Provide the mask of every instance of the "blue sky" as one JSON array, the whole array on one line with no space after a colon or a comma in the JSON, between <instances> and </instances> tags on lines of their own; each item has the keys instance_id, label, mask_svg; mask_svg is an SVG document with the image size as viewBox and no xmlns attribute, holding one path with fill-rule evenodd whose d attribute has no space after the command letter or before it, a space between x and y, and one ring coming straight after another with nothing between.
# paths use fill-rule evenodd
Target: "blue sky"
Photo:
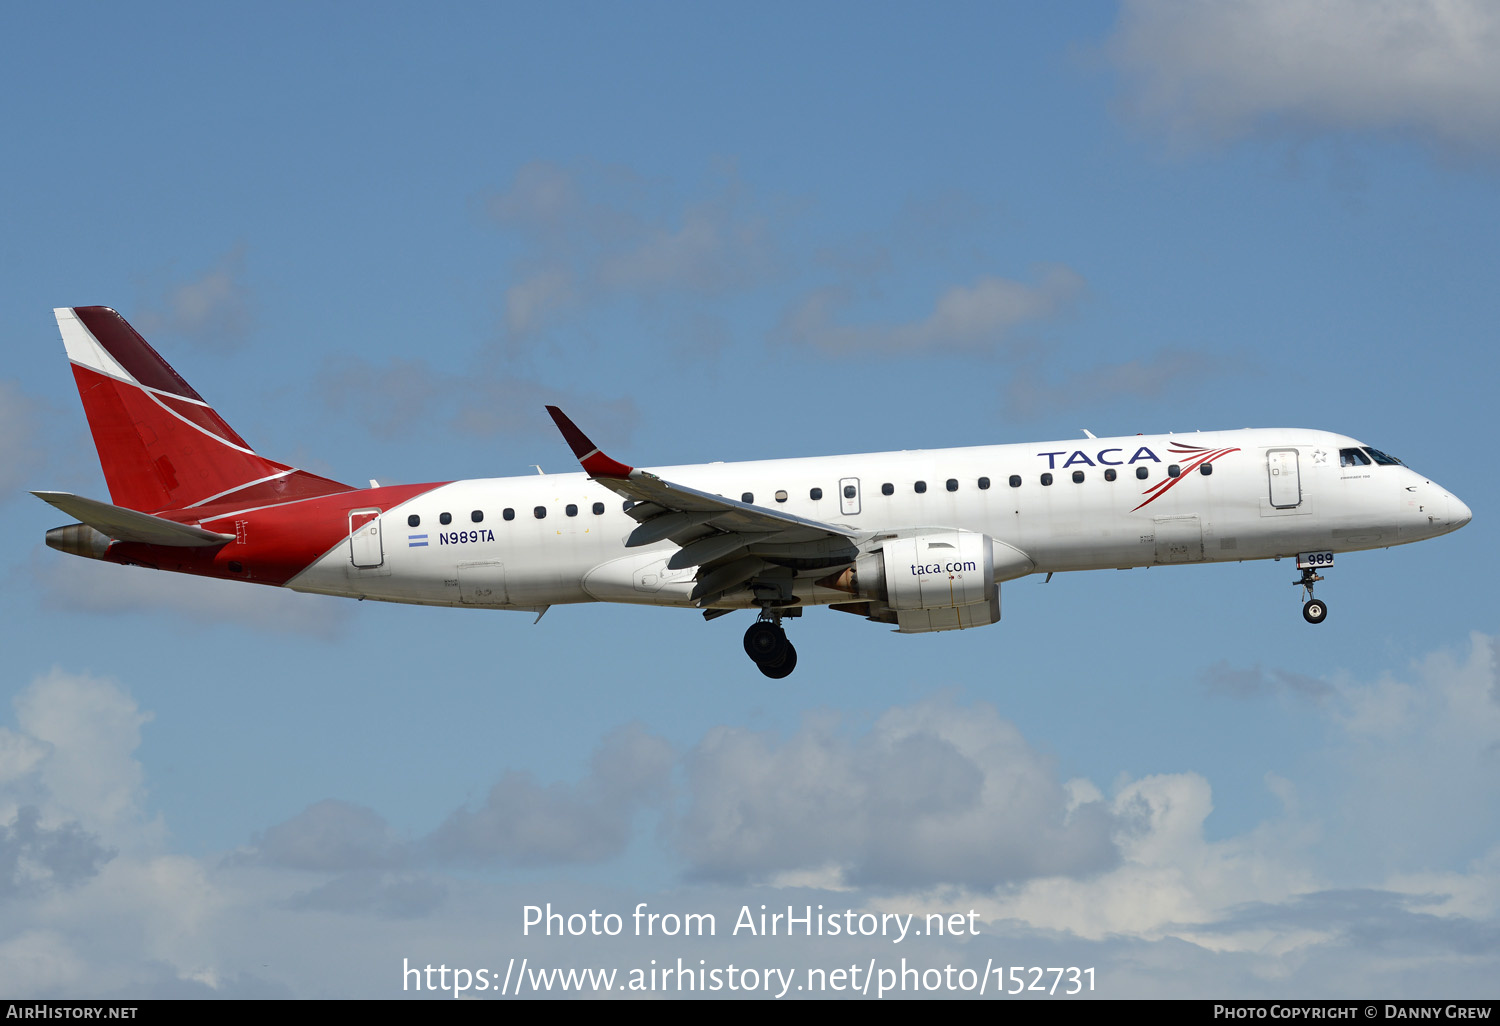
<instances>
[{"instance_id":1,"label":"blue sky","mask_svg":"<svg viewBox=\"0 0 1500 1026\"><path fill-rule=\"evenodd\" d=\"M1500 726L1493 482L1484 440L1494 430L1500 221L1500 16L1479 3L1136 3L698 8L677 4L437 8L284 5L243 13L168 5L12 11L12 39L30 41L0 68L5 167L0 286L0 460L6 705L0 727L0 992L33 995L397 996L401 959L492 969L511 957L626 969L671 956L813 967L894 954L887 941L548 939L521 936L522 906L733 912L763 902L886 911L980 911L981 935L893 951L929 962L1094 965L1103 996L1493 995L1500 975ZM1232 427L1298 425L1344 431L1395 454L1456 492L1476 513L1463 533L1416 546L1343 556L1323 587L1330 619L1309 629L1285 563L1073 574L1006 584L999 626L913 638L823 610L794 623L798 674L769 682L739 652L744 620L615 607L556 608L545 617L347 603L75 561L41 545L58 516L27 488L106 495L50 308L113 305L262 453L349 481L412 482L572 469L542 404L559 402L616 456L645 465Z\"/></svg>"}]
</instances>

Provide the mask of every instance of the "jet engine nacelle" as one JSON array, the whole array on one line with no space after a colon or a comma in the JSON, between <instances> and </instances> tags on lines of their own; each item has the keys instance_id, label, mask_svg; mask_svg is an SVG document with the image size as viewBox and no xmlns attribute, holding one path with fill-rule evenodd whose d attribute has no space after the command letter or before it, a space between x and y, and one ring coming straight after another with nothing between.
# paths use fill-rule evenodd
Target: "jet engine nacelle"
<instances>
[{"instance_id":1,"label":"jet engine nacelle","mask_svg":"<svg viewBox=\"0 0 1500 1026\"><path fill-rule=\"evenodd\" d=\"M1022 576L1035 566L1025 554L986 535L960 530L940 530L885 540L880 550L862 555L836 585L870 601L872 618L893 619L901 633L916 633L970 628L994 623L1000 619L998 580Z\"/></svg>"}]
</instances>

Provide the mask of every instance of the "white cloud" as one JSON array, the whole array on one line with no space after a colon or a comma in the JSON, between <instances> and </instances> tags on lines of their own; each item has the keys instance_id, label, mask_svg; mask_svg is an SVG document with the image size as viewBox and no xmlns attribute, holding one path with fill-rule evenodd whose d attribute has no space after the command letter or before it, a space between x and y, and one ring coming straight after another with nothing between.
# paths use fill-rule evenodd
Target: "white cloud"
<instances>
[{"instance_id":1,"label":"white cloud","mask_svg":"<svg viewBox=\"0 0 1500 1026\"><path fill-rule=\"evenodd\" d=\"M1051 873L1090 873L1114 862L1109 817L1097 802L1077 803L1044 758L986 704L963 708L936 701L886 713L865 736L847 740L831 722L810 722L785 742L742 729L720 727L710 732L686 760L692 806L678 827L678 843L693 874L710 880L831 879L835 867L843 883L889 887L964 885L983 889L1004 881Z\"/></svg>"},{"instance_id":2,"label":"white cloud","mask_svg":"<svg viewBox=\"0 0 1500 1026\"><path fill-rule=\"evenodd\" d=\"M1326 810L1353 794L1377 757L1406 767L1453 747L1414 787L1452 786L1472 800L1488 786L1482 754L1495 737L1493 639L1476 634L1467 652L1433 654L1404 674L1368 684L1335 680L1336 695L1297 711L1327 723L1334 774L1318 769L1296 783L1271 775L1267 785L1288 800L1282 817L1218 841L1204 835L1214 804L1209 780L1188 769L1115 783L1107 796L1089 780L1062 781L1047 759L991 707L939 699L889 711L867 730L843 730L831 719L809 723L785 739L720 726L685 757L636 726L601 741L588 774L574 784L543 785L517 774L502 780L479 810L464 810L436 833L452 845L399 842L377 811L335 800L317 803L230 858L175 855L145 807L146 782L135 753L148 715L114 682L54 671L22 688L14 727L0 732L0 800L36 805L45 830L71 822L119 855L72 883L13 894L0 921L0 991L29 996L391 996L402 991L401 960L500 969L511 954L545 965L644 967L652 959L835 968L854 960L979 968L992 949L1023 952L1035 964L1097 966L1100 996L1322 996L1487 993L1500 969L1500 857L1493 800L1448 813L1473 818L1486 839L1466 859L1444 866L1435 850L1409 868L1354 876L1335 870L1340 846L1368 843L1339 829ZM881 939L776 938L760 943L727 936L736 909L759 904L877 912L979 911L979 938L913 938L898 948ZM662 835L700 876L716 868L720 883L642 891L557 878L584 858L614 858L647 824L641 811L673 807L666 779L675 769L690 789L690 808ZM722 927L715 939L522 938L521 906L548 902L565 911L630 911L643 900L652 911L715 911ZM525 863L539 868L493 880L435 871L434 860L462 856L467 863ZM1409 828L1401 802L1360 814Z\"/></svg>"},{"instance_id":3,"label":"white cloud","mask_svg":"<svg viewBox=\"0 0 1500 1026\"><path fill-rule=\"evenodd\" d=\"M349 914L372 914L383 918L410 919L427 916L437 909L448 895L448 889L444 884L422 874L362 871L343 874L287 900L286 907L296 910L334 911Z\"/></svg>"},{"instance_id":4,"label":"white cloud","mask_svg":"<svg viewBox=\"0 0 1500 1026\"><path fill-rule=\"evenodd\" d=\"M311 806L290 820L269 828L255 840L253 847L257 858L270 864L308 870L343 871L358 869L379 869L399 866L409 861L409 852L375 810L334 799L327 799Z\"/></svg>"},{"instance_id":5,"label":"white cloud","mask_svg":"<svg viewBox=\"0 0 1500 1026\"><path fill-rule=\"evenodd\" d=\"M1215 922L1229 909L1248 901L1280 902L1319 886L1316 876L1300 863L1298 831L1282 825L1267 826L1247 836L1221 842L1206 842L1202 828L1213 807L1208 781L1196 773L1158 774L1119 787L1109 806L1116 826L1113 838L1122 855L1120 866L1091 878L1077 879L1060 874L1024 883L983 904L990 918L1017 919L1037 928L1063 931L1098 940L1115 934L1155 940L1170 936L1192 940L1196 935L1194 927Z\"/></svg>"},{"instance_id":6,"label":"white cloud","mask_svg":"<svg viewBox=\"0 0 1500 1026\"><path fill-rule=\"evenodd\" d=\"M606 255L599 269L599 280L607 287L652 294L680 288L713 296L754 284L768 269L769 240L763 218L739 216L729 203L711 202L692 205L683 210L676 223L652 225L630 248Z\"/></svg>"},{"instance_id":7,"label":"white cloud","mask_svg":"<svg viewBox=\"0 0 1500 1026\"><path fill-rule=\"evenodd\" d=\"M140 729L151 717L111 680L54 670L35 680L13 698L19 730L5 747L30 749L28 757L18 762L23 772L0 782L0 803L8 799L7 816L22 804L40 805L46 818L78 822L86 829L117 836L143 822L144 774L132 754L140 742Z\"/></svg>"},{"instance_id":8,"label":"white cloud","mask_svg":"<svg viewBox=\"0 0 1500 1026\"><path fill-rule=\"evenodd\" d=\"M217 264L194 279L167 287L156 301L133 316L136 326L147 337L160 333L174 334L201 348L228 350L236 349L248 339L253 323L250 289L244 281L246 247L242 243L226 253Z\"/></svg>"},{"instance_id":9,"label":"white cloud","mask_svg":"<svg viewBox=\"0 0 1500 1026\"><path fill-rule=\"evenodd\" d=\"M1015 369L1006 387L1005 412L1007 416L1022 418L1059 410L1099 404L1121 396L1156 399L1220 373L1229 366L1229 361L1195 352L1167 349L1146 358L1067 371L1059 378L1048 378L1034 365L1023 364Z\"/></svg>"},{"instance_id":10,"label":"white cloud","mask_svg":"<svg viewBox=\"0 0 1500 1026\"><path fill-rule=\"evenodd\" d=\"M1500 798L1493 784L1500 767L1495 745L1500 723L1492 638L1475 633L1465 656L1435 652L1412 667L1409 681L1387 676L1368 685L1344 679L1317 691L1328 732L1327 746L1304 787L1270 774L1266 785L1284 801L1287 818L1266 823L1246 835L1215 842L1205 841L1202 827L1212 809L1209 783L1197 774L1160 775L1131 783L1118 790L1111 805L1123 860L1118 868L1088 881L1059 876L1014 887L995 907L998 915L1095 938L1121 933L1154 939L1171 935L1198 943L1249 950L1263 943L1290 944L1303 935L1265 928L1230 929L1240 906L1261 905L1284 910L1269 918L1296 919L1285 908L1328 888L1331 879L1364 881L1372 889L1418 899L1415 912L1492 919L1500 893L1500 850L1492 846L1500 818ZM1268 693L1258 670L1256 686L1245 698Z\"/></svg>"},{"instance_id":11,"label":"white cloud","mask_svg":"<svg viewBox=\"0 0 1500 1026\"><path fill-rule=\"evenodd\" d=\"M1258 664L1249 670L1236 670L1222 661L1209 667L1199 677L1211 692L1235 697L1252 698L1263 695L1284 692L1314 700L1324 699L1336 694L1336 689L1331 684L1304 674L1277 668L1265 670Z\"/></svg>"},{"instance_id":12,"label":"white cloud","mask_svg":"<svg viewBox=\"0 0 1500 1026\"><path fill-rule=\"evenodd\" d=\"M539 785L529 773L509 771L491 788L484 803L478 810L458 809L432 834L428 845L444 860L530 866L551 866L599 862L622 853L629 841L636 811L663 794L672 765L671 745L635 724L618 730L606 737L594 755L589 776L578 784Z\"/></svg>"},{"instance_id":13,"label":"white cloud","mask_svg":"<svg viewBox=\"0 0 1500 1026\"><path fill-rule=\"evenodd\" d=\"M1057 316L1071 307L1085 291L1085 280L1070 268L1056 264L1039 267L1036 285L992 275L981 276L970 286L950 286L936 299L932 312L920 320L901 324L851 324L842 319L853 298L848 288L823 288L804 297L783 319L779 334L793 344L810 346L836 356L872 352L888 355L990 350L1002 345L1019 326Z\"/></svg>"},{"instance_id":14,"label":"white cloud","mask_svg":"<svg viewBox=\"0 0 1500 1026\"><path fill-rule=\"evenodd\" d=\"M424 425L448 428L473 437L485 438L531 434L556 439L556 431L543 406L556 405L565 410L588 409L593 429L600 437L626 441L638 415L633 400L607 400L573 391L554 388L525 377L478 367L466 373L437 372L426 361L394 359L382 366L357 357L326 361L313 386L334 411L347 411L378 437L391 439Z\"/></svg>"},{"instance_id":15,"label":"white cloud","mask_svg":"<svg viewBox=\"0 0 1500 1026\"><path fill-rule=\"evenodd\" d=\"M1410 872L1426 866L1462 863L1491 841L1500 822L1500 693L1497 689L1494 638L1474 632L1466 653L1434 652L1399 676L1389 675L1369 684L1342 682L1330 712L1334 719L1327 759L1338 785L1315 812L1325 817L1363 857L1362 861L1385 872Z\"/></svg>"},{"instance_id":16,"label":"white cloud","mask_svg":"<svg viewBox=\"0 0 1500 1026\"><path fill-rule=\"evenodd\" d=\"M1194 0L1125 0L1108 52L1126 77L1129 107L1141 117L1162 124L1178 138L1226 139L1266 130L1412 132L1452 147L1495 151L1500 138L1500 8L1483 0L1248 0L1236 3L1211 3Z\"/></svg>"},{"instance_id":17,"label":"white cloud","mask_svg":"<svg viewBox=\"0 0 1500 1026\"><path fill-rule=\"evenodd\" d=\"M485 209L495 224L521 244L512 269L517 281L506 292L504 323L509 349L569 318L618 299L653 303L667 297L683 302L720 297L757 286L773 274L776 266L770 216L739 182L731 169L719 173L706 196L685 201L663 195L661 187L619 167L575 169L541 161L524 164L507 190L490 198Z\"/></svg>"},{"instance_id":18,"label":"white cloud","mask_svg":"<svg viewBox=\"0 0 1500 1026\"><path fill-rule=\"evenodd\" d=\"M507 289L505 301L505 321L508 334L517 337L529 335L541 329L550 319L582 301L576 283L569 269L553 266L539 269Z\"/></svg>"}]
</instances>

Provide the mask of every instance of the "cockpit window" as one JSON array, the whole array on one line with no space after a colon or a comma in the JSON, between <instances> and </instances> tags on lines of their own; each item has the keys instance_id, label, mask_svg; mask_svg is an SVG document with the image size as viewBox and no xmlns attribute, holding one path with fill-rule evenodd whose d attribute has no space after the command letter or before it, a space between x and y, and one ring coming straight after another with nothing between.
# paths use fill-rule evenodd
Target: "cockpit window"
<instances>
[{"instance_id":1,"label":"cockpit window","mask_svg":"<svg viewBox=\"0 0 1500 1026\"><path fill-rule=\"evenodd\" d=\"M1369 466L1370 460L1363 451L1357 448L1346 448L1340 450L1340 467Z\"/></svg>"},{"instance_id":2,"label":"cockpit window","mask_svg":"<svg viewBox=\"0 0 1500 1026\"><path fill-rule=\"evenodd\" d=\"M1384 453L1374 448L1367 447L1366 450L1376 463L1382 465L1403 465L1401 461L1397 458Z\"/></svg>"}]
</instances>

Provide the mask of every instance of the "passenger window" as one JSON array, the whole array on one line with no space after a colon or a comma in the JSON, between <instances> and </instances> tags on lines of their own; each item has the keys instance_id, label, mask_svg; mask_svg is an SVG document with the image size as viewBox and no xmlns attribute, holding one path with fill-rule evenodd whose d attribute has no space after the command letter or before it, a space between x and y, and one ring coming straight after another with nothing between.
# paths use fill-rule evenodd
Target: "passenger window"
<instances>
[{"instance_id":1,"label":"passenger window","mask_svg":"<svg viewBox=\"0 0 1500 1026\"><path fill-rule=\"evenodd\" d=\"M925 481L919 481L921 480L915 482L914 487L914 491L919 494L925 493L927 486Z\"/></svg>"},{"instance_id":2,"label":"passenger window","mask_svg":"<svg viewBox=\"0 0 1500 1026\"><path fill-rule=\"evenodd\" d=\"M536 506L534 509L534 515L536 519L545 519L547 515L547 510L545 506Z\"/></svg>"},{"instance_id":3,"label":"passenger window","mask_svg":"<svg viewBox=\"0 0 1500 1026\"><path fill-rule=\"evenodd\" d=\"M576 517L578 514L578 506L575 504L568 504L565 508L565 512L568 517Z\"/></svg>"},{"instance_id":4,"label":"passenger window","mask_svg":"<svg viewBox=\"0 0 1500 1026\"><path fill-rule=\"evenodd\" d=\"M1136 477L1141 480L1144 480L1148 478L1149 474L1148 468L1144 466L1136 468Z\"/></svg>"},{"instance_id":5,"label":"passenger window","mask_svg":"<svg viewBox=\"0 0 1500 1026\"><path fill-rule=\"evenodd\" d=\"M1020 475L1010 475L1008 481L1010 487L1015 488L1021 487L1022 479Z\"/></svg>"},{"instance_id":6,"label":"passenger window","mask_svg":"<svg viewBox=\"0 0 1500 1026\"><path fill-rule=\"evenodd\" d=\"M788 493L784 490L778 490L774 496L776 502L783 503L788 500Z\"/></svg>"},{"instance_id":7,"label":"passenger window","mask_svg":"<svg viewBox=\"0 0 1500 1026\"><path fill-rule=\"evenodd\" d=\"M809 495L811 500L820 500L823 496L823 489L816 487L810 489Z\"/></svg>"},{"instance_id":8,"label":"passenger window","mask_svg":"<svg viewBox=\"0 0 1500 1026\"><path fill-rule=\"evenodd\" d=\"M605 505L601 502L596 502L592 504L592 513L595 515L602 515L605 511Z\"/></svg>"},{"instance_id":9,"label":"passenger window","mask_svg":"<svg viewBox=\"0 0 1500 1026\"><path fill-rule=\"evenodd\" d=\"M1043 473L1041 476L1041 484L1045 486L1050 486L1053 482L1053 475L1050 473Z\"/></svg>"},{"instance_id":10,"label":"passenger window","mask_svg":"<svg viewBox=\"0 0 1500 1026\"><path fill-rule=\"evenodd\" d=\"M1176 478L1180 476L1181 469L1179 465L1173 464L1168 466L1168 476L1172 478Z\"/></svg>"},{"instance_id":11,"label":"passenger window","mask_svg":"<svg viewBox=\"0 0 1500 1026\"><path fill-rule=\"evenodd\" d=\"M843 490L843 494L846 499L852 499L856 497L856 489L854 485L846 485Z\"/></svg>"},{"instance_id":12,"label":"passenger window","mask_svg":"<svg viewBox=\"0 0 1500 1026\"><path fill-rule=\"evenodd\" d=\"M1213 467L1211 463L1205 463L1200 466L1200 473L1205 476L1211 475L1213 471Z\"/></svg>"},{"instance_id":13,"label":"passenger window","mask_svg":"<svg viewBox=\"0 0 1500 1026\"><path fill-rule=\"evenodd\" d=\"M413 514L408 516L407 520L408 526L414 528L420 526L420 515Z\"/></svg>"},{"instance_id":14,"label":"passenger window","mask_svg":"<svg viewBox=\"0 0 1500 1026\"><path fill-rule=\"evenodd\" d=\"M945 483L946 490L950 492L956 492L958 489L958 483L957 479L948 479Z\"/></svg>"},{"instance_id":15,"label":"passenger window","mask_svg":"<svg viewBox=\"0 0 1500 1026\"><path fill-rule=\"evenodd\" d=\"M452 518L451 514L447 512L440 513L439 519L441 524L445 526L451 524Z\"/></svg>"},{"instance_id":16,"label":"passenger window","mask_svg":"<svg viewBox=\"0 0 1500 1026\"><path fill-rule=\"evenodd\" d=\"M743 492L741 498L742 503L753 504L754 502L754 497L752 492Z\"/></svg>"},{"instance_id":17,"label":"passenger window","mask_svg":"<svg viewBox=\"0 0 1500 1026\"><path fill-rule=\"evenodd\" d=\"M1085 472L1076 469L1072 474L1072 479L1074 483L1083 483L1085 479Z\"/></svg>"},{"instance_id":18,"label":"passenger window","mask_svg":"<svg viewBox=\"0 0 1500 1026\"><path fill-rule=\"evenodd\" d=\"M887 496L893 495L894 491L894 487L892 483L883 483L881 486L881 494Z\"/></svg>"},{"instance_id":19,"label":"passenger window","mask_svg":"<svg viewBox=\"0 0 1500 1026\"><path fill-rule=\"evenodd\" d=\"M484 513L480 510L475 510L471 512L471 522L476 523L481 523L484 518Z\"/></svg>"},{"instance_id":20,"label":"passenger window","mask_svg":"<svg viewBox=\"0 0 1500 1026\"><path fill-rule=\"evenodd\" d=\"M1105 470L1104 475L1105 480L1111 482L1117 480L1117 473L1115 469L1110 468Z\"/></svg>"},{"instance_id":21,"label":"passenger window","mask_svg":"<svg viewBox=\"0 0 1500 1026\"><path fill-rule=\"evenodd\" d=\"M503 510L502 515L504 521L513 521L515 517L515 509L507 507Z\"/></svg>"},{"instance_id":22,"label":"passenger window","mask_svg":"<svg viewBox=\"0 0 1500 1026\"><path fill-rule=\"evenodd\" d=\"M990 488L991 482L988 477L980 477L977 482L979 490L987 490Z\"/></svg>"}]
</instances>

